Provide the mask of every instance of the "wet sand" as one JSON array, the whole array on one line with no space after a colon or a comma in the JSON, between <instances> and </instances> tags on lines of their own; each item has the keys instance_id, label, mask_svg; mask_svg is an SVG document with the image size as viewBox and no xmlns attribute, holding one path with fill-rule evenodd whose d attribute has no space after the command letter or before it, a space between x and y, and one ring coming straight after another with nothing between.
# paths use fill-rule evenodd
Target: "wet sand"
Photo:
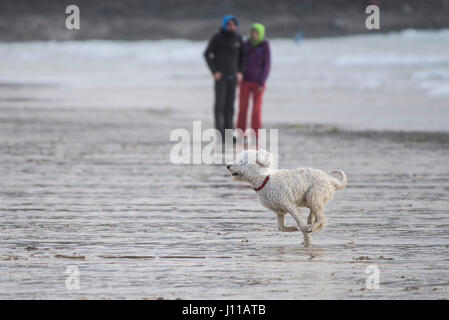
<instances>
[{"instance_id":1,"label":"wet sand","mask_svg":"<svg viewBox=\"0 0 449 320\"><path fill-rule=\"evenodd\" d=\"M89 42L0 44L0 56L3 63L0 78L0 299L100 299L104 298L171 299L314 299L448 299L449 286L449 165L448 63L447 32L407 32L382 36L308 40L299 46L286 40L272 40L273 64L264 103L264 126L279 129L279 163L281 168L309 166L327 171L344 170L348 177L348 188L338 193L326 209L328 227L312 237L312 248L303 248L301 233L278 233L274 214L261 206L252 188L232 181L224 165L171 165L169 134L174 128L192 129L192 120L202 120L203 129L211 126L212 82L201 55L205 43L182 41L140 42ZM367 266L379 267L380 289L366 290ZM80 290L66 288L67 266L79 267Z\"/></svg>"},{"instance_id":2,"label":"wet sand","mask_svg":"<svg viewBox=\"0 0 449 320\"><path fill-rule=\"evenodd\" d=\"M135 109L117 111L100 109L78 110L1 108L0 113L1 184L0 239L0 298L63 299L100 298L289 299L330 298L439 299L448 297L448 253L449 243L447 214L449 169L447 165L449 136L445 134L346 131L330 127L272 123L268 125L279 129L280 167L313 166L324 170L343 169L350 179L347 189L338 193L327 208L328 228L312 237L313 248L302 248L300 233L277 232L275 216L260 205L253 190L242 184L232 182L224 166L200 165L171 165L168 158L171 146L168 142L170 128L188 127L189 123L169 112ZM374 264L380 269L380 289L365 290L366 268ZM71 264L80 269L80 290L67 290L65 269Z\"/></svg>"}]
</instances>

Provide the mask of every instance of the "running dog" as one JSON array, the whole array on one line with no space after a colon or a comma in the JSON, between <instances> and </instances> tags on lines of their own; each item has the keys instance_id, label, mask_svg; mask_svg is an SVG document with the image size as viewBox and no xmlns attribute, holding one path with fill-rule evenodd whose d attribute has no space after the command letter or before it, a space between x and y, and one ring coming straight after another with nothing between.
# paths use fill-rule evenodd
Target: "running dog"
<instances>
[{"instance_id":1,"label":"running dog","mask_svg":"<svg viewBox=\"0 0 449 320\"><path fill-rule=\"evenodd\" d=\"M340 181L320 170L311 168L285 169L275 169L273 155L265 150L245 150L238 155L235 161L227 166L234 180L249 183L257 193L259 199L262 204L277 215L278 229L285 232L298 231L297 226L287 227L284 223L284 217L287 212L293 217L304 237L304 246L308 248L311 244L310 233L323 229L327 224L323 211L325 203L333 198L335 191L344 189L348 183L344 171L333 171L332 174L340 174ZM300 206L311 209L306 224L303 220L300 213Z\"/></svg>"}]
</instances>

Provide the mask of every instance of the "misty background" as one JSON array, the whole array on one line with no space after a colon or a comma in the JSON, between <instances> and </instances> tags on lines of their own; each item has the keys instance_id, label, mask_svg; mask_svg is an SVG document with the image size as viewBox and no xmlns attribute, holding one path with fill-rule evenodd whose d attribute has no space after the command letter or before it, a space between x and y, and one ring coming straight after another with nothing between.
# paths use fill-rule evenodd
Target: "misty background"
<instances>
[{"instance_id":1,"label":"misty background","mask_svg":"<svg viewBox=\"0 0 449 320\"><path fill-rule=\"evenodd\" d=\"M395 31L408 28L419 29L437 29L449 27L449 0L372 1L368 0L323 0L319 1L309 0L281 0L277 1L265 0L252 1L248 0L223 0L219 1L201 0L131 0L127 1L113 0L41 0L37 1L25 0L1 0L0 5L0 41L63 40L105 39L110 40L135 40L181 38L195 40L206 40L218 28L223 15L231 13L237 16L241 24L241 32L246 33L252 23L256 21L266 24L269 38L292 38L300 31L307 37L332 36L371 32L365 28L365 8L371 4L379 5L381 13L381 32ZM64 9L71 4L79 5L81 13L81 29L76 31L66 30L65 25L66 14Z\"/></svg>"}]
</instances>

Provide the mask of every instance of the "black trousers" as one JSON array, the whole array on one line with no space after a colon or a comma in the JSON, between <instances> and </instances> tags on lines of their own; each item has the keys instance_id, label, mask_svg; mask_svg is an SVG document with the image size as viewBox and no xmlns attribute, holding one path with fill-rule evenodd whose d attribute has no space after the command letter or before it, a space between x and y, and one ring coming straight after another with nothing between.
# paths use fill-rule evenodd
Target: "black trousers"
<instances>
[{"instance_id":1,"label":"black trousers","mask_svg":"<svg viewBox=\"0 0 449 320\"><path fill-rule=\"evenodd\" d=\"M219 80L215 82L215 105L214 109L215 117L215 127L222 135L223 140L225 136L225 129L233 129L234 105L236 90L237 81L235 76L224 76Z\"/></svg>"}]
</instances>

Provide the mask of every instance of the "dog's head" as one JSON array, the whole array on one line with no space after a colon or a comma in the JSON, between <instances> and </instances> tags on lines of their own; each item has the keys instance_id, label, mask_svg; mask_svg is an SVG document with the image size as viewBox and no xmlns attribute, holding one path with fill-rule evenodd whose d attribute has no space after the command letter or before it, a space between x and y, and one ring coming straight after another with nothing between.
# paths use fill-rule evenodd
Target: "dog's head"
<instances>
[{"instance_id":1,"label":"dog's head","mask_svg":"<svg viewBox=\"0 0 449 320\"><path fill-rule=\"evenodd\" d=\"M238 155L233 163L227 165L227 167L233 177L234 180L251 182L253 180L257 177L263 174L266 174L273 165L273 155L269 152L265 150L245 150Z\"/></svg>"}]
</instances>

